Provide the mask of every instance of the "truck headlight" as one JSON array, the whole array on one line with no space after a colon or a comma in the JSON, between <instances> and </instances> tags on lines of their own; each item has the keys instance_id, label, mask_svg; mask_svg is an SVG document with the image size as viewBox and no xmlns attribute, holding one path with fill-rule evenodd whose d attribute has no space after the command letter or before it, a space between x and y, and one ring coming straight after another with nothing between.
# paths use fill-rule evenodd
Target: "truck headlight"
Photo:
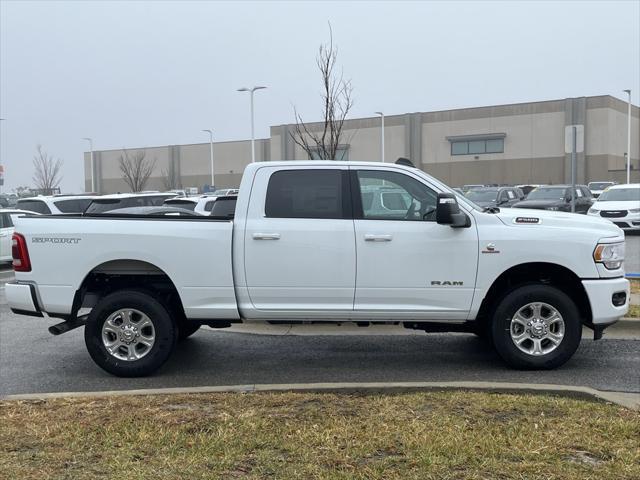
<instances>
[{"instance_id":1,"label":"truck headlight","mask_svg":"<svg viewBox=\"0 0 640 480\"><path fill-rule=\"evenodd\" d=\"M599 209L591 208L588 210L589 215L590 214L595 214L599 213L600 210Z\"/></svg>"},{"instance_id":2,"label":"truck headlight","mask_svg":"<svg viewBox=\"0 0 640 480\"><path fill-rule=\"evenodd\" d=\"M619 243L603 244L598 244L594 250L593 257L595 262L604 264L605 267L610 270L614 270L622 267L625 254L625 245L624 241Z\"/></svg>"},{"instance_id":3,"label":"truck headlight","mask_svg":"<svg viewBox=\"0 0 640 480\"><path fill-rule=\"evenodd\" d=\"M634 214L640 213L640 208L636 208L638 209L629 209L628 212Z\"/></svg>"}]
</instances>

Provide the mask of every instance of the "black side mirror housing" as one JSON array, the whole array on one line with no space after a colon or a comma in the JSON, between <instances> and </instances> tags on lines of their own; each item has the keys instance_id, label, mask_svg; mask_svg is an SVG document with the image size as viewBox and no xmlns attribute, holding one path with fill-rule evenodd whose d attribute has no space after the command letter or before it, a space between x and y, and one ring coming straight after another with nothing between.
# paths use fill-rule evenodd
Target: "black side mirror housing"
<instances>
[{"instance_id":1,"label":"black side mirror housing","mask_svg":"<svg viewBox=\"0 0 640 480\"><path fill-rule=\"evenodd\" d=\"M436 218L436 222L441 225L448 225L454 228L463 228L470 227L471 223L469 217L463 212L460 209L455 195L451 193L439 193L437 197Z\"/></svg>"}]
</instances>

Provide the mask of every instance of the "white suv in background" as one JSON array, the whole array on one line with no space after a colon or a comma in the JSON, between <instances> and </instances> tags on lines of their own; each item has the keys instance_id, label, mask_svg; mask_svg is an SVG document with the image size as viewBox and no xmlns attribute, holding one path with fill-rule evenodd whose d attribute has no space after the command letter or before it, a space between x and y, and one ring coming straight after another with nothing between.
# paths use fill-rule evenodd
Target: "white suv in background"
<instances>
[{"instance_id":1,"label":"white suv in background","mask_svg":"<svg viewBox=\"0 0 640 480\"><path fill-rule=\"evenodd\" d=\"M640 230L640 184L622 184L611 186L604 190L593 205L588 211L588 215L601 217L611 221L619 227L625 230Z\"/></svg>"},{"instance_id":2,"label":"white suv in background","mask_svg":"<svg viewBox=\"0 0 640 480\"><path fill-rule=\"evenodd\" d=\"M157 192L148 192L146 193L138 193L112 194L95 197L88 207L82 212L93 214L105 212L124 208L139 207L161 206L165 200L175 197L177 193L167 192L163 193Z\"/></svg>"},{"instance_id":3,"label":"white suv in background","mask_svg":"<svg viewBox=\"0 0 640 480\"><path fill-rule=\"evenodd\" d=\"M218 197L217 195L213 196L204 195L197 197L178 197L165 200L163 204L165 206L177 207L192 211L195 213L202 215L209 215Z\"/></svg>"},{"instance_id":4,"label":"white suv in background","mask_svg":"<svg viewBox=\"0 0 640 480\"><path fill-rule=\"evenodd\" d=\"M95 197L94 195L56 195L52 196L39 196L19 199L16 203L15 209L24 210L40 214L53 214L53 215L82 213L89 205Z\"/></svg>"},{"instance_id":5,"label":"white suv in background","mask_svg":"<svg viewBox=\"0 0 640 480\"><path fill-rule=\"evenodd\" d=\"M14 225L16 217L26 214L29 215L36 215L36 213L30 211L13 209L12 207L7 209L0 209L0 263L8 262L12 262L12 236L15 230Z\"/></svg>"},{"instance_id":6,"label":"white suv in background","mask_svg":"<svg viewBox=\"0 0 640 480\"><path fill-rule=\"evenodd\" d=\"M591 192L594 198L598 198L608 187L615 185L615 182L607 181L598 181L594 182L590 182L587 186Z\"/></svg>"}]
</instances>

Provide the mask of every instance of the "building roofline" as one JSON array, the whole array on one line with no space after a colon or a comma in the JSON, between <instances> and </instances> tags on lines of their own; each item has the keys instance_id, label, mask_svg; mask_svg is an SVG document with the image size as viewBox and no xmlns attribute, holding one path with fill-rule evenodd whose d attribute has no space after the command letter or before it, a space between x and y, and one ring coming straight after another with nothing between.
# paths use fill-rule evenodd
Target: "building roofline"
<instances>
[{"instance_id":1,"label":"building roofline","mask_svg":"<svg viewBox=\"0 0 640 480\"><path fill-rule=\"evenodd\" d=\"M94 149L94 152L110 152L126 150L126 151L137 150L156 149L160 148L179 147L193 146L200 145L206 145L208 146L210 142L206 142L188 143L174 144L154 145L147 146L129 147L118 148L104 149ZM214 146L216 145L238 143L247 142L251 142L250 138L243 140L234 140L213 142ZM269 141L271 138L256 138L255 140L256 142L263 141ZM90 154L92 151L84 151L85 154Z\"/></svg>"},{"instance_id":2,"label":"building roofline","mask_svg":"<svg viewBox=\"0 0 640 480\"><path fill-rule=\"evenodd\" d=\"M385 121L392 119L415 114L424 115L448 113L454 113L464 111L478 111L491 108L493 109L523 106L548 104L558 102L564 102L571 99L584 98L588 100L593 99L600 99L609 98L624 105L626 109L627 101L609 94L603 94L601 95L583 96L560 98L546 100L509 103L493 105L487 105L463 107L448 109L425 111L408 112L396 114L385 115ZM356 117L347 119L346 121L373 120L379 120L380 116L374 116ZM307 126L321 125L323 121L307 122ZM284 127L294 125L296 123L283 123L285 124L273 125L273 127ZM640 108L632 103L632 110Z\"/></svg>"}]
</instances>

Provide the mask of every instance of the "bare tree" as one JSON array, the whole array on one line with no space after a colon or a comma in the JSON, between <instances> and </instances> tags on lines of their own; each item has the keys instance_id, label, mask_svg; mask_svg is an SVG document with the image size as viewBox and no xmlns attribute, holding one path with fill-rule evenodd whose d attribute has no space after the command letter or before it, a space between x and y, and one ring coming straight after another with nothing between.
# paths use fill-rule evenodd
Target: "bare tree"
<instances>
[{"instance_id":1,"label":"bare tree","mask_svg":"<svg viewBox=\"0 0 640 480\"><path fill-rule=\"evenodd\" d=\"M176 174L174 169L170 166L167 170L163 169L161 172L163 184L165 190L171 190L176 189L181 187L179 178Z\"/></svg>"},{"instance_id":2,"label":"bare tree","mask_svg":"<svg viewBox=\"0 0 640 480\"><path fill-rule=\"evenodd\" d=\"M155 159L151 160L146 158L146 151L137 151L131 157L127 151L123 149L122 154L119 159L119 165L122 177L133 193L138 192L143 190L154 169L156 163Z\"/></svg>"},{"instance_id":3,"label":"bare tree","mask_svg":"<svg viewBox=\"0 0 640 480\"><path fill-rule=\"evenodd\" d=\"M32 178L36 188L46 195L52 194L54 190L58 188L62 178L61 169L64 162L60 159L55 159L42 149L42 145L36 145L37 152L33 159L34 173Z\"/></svg>"},{"instance_id":4,"label":"bare tree","mask_svg":"<svg viewBox=\"0 0 640 480\"><path fill-rule=\"evenodd\" d=\"M334 46L331 25L329 24L330 39L328 44L320 45L316 61L322 77L323 89L321 94L323 105L323 120L319 128L311 127L305 123L295 107L294 112L296 123L294 131L290 134L295 143L305 151L310 159L315 158L334 160L341 144L344 122L349 112L353 106L352 89L351 81L344 78L343 72L337 73L336 68L338 49Z\"/></svg>"}]
</instances>

